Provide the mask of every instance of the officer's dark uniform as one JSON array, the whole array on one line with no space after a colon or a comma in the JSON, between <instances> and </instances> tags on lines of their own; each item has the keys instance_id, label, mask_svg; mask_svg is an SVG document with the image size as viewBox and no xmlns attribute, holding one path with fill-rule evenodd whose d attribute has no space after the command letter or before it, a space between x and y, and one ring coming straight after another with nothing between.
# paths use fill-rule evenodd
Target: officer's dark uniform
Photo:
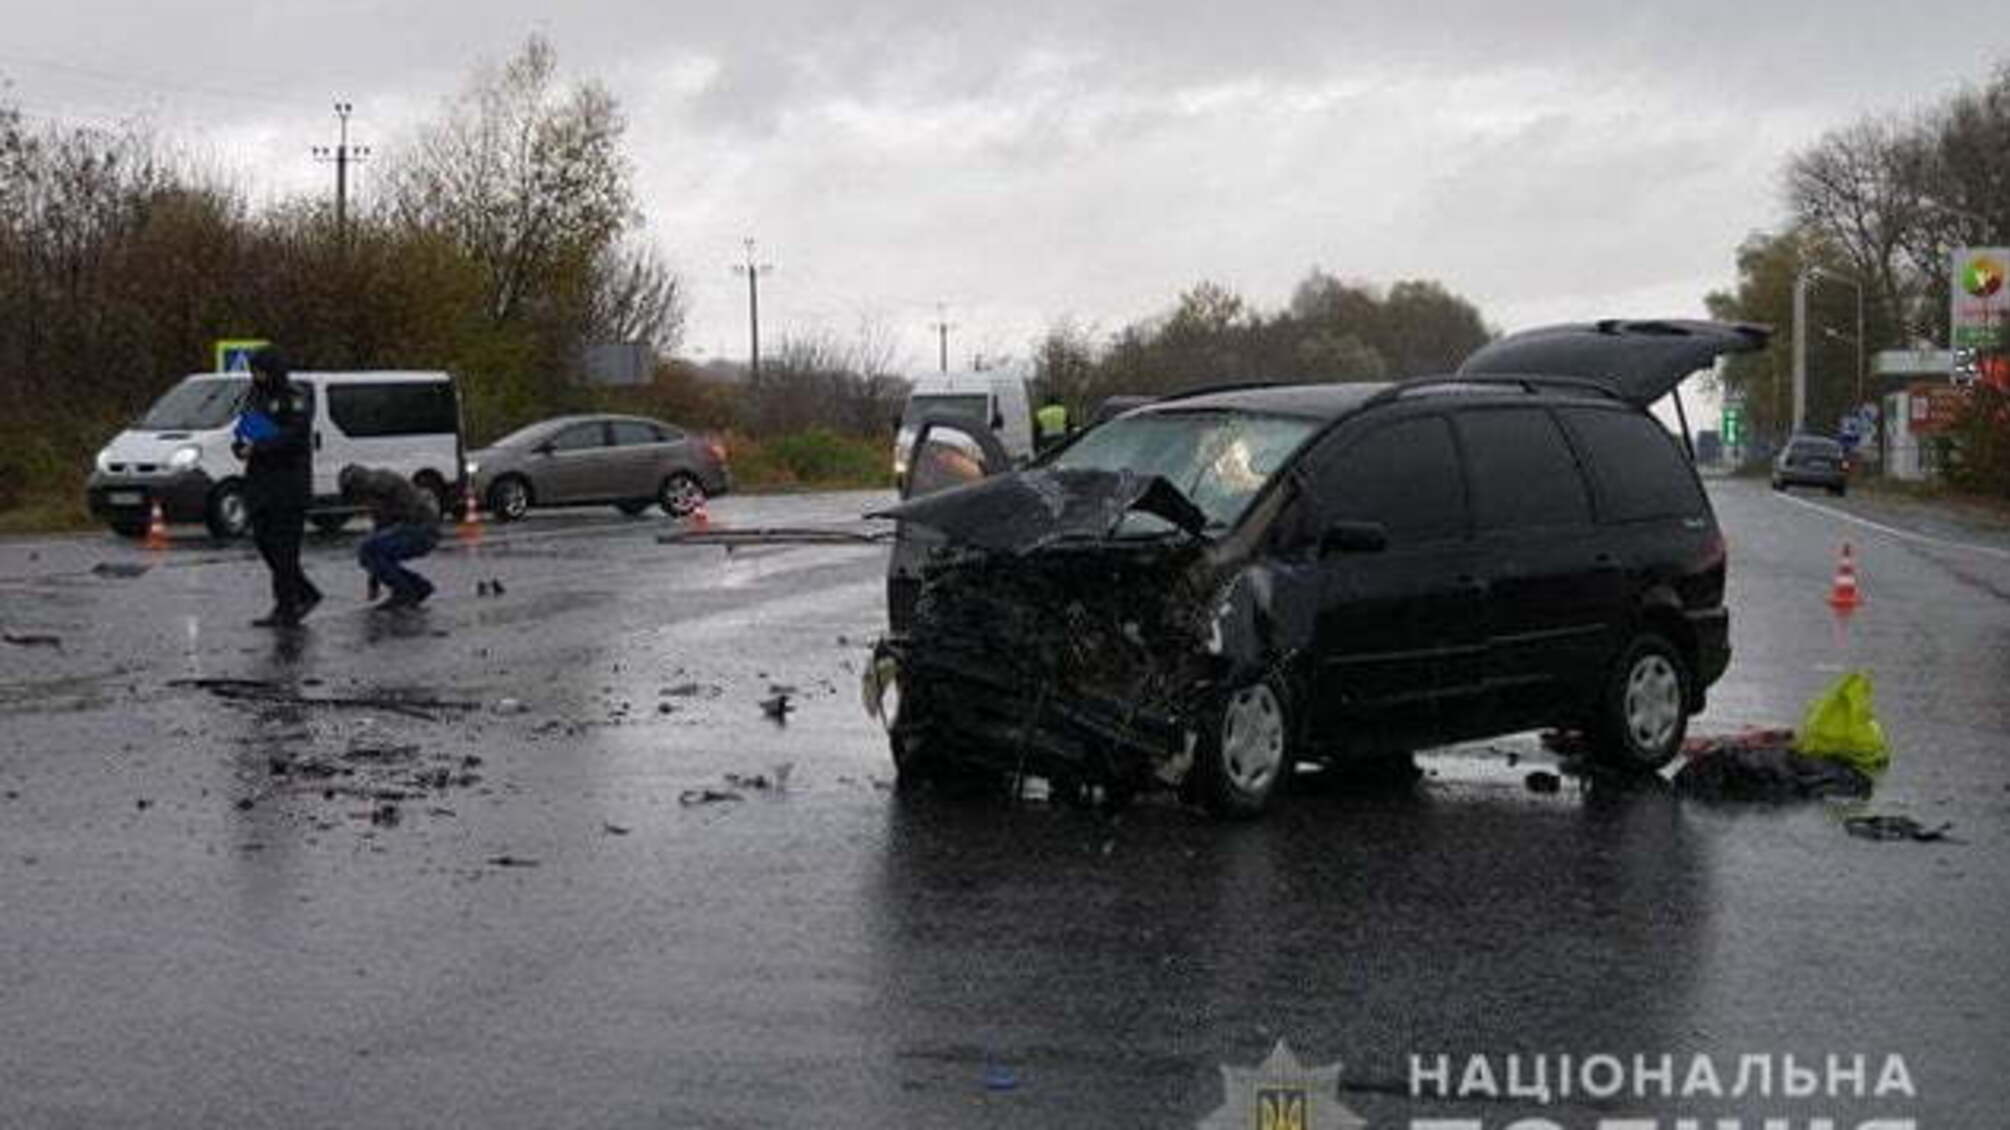
<instances>
[{"instance_id":1,"label":"officer's dark uniform","mask_svg":"<svg viewBox=\"0 0 2010 1130\"><path fill-rule=\"evenodd\" d=\"M245 492L254 542L271 573L274 609L261 623L294 624L321 600L321 594L304 573L300 561L306 511L312 495L312 393L290 383L284 362L270 350L261 350L250 359L255 379L244 410L264 412L277 428L277 435L244 444L241 451L246 460Z\"/></svg>"}]
</instances>

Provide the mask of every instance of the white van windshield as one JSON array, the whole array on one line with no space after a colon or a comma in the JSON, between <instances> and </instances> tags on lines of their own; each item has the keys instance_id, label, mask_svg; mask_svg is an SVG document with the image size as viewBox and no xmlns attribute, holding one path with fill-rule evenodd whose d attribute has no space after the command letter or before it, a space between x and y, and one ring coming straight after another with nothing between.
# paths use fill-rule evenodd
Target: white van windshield
<instances>
[{"instance_id":1,"label":"white van windshield","mask_svg":"<svg viewBox=\"0 0 2010 1130\"><path fill-rule=\"evenodd\" d=\"M185 381L172 388L154 403L136 426L138 430L165 431L190 431L214 429L229 423L236 414L249 387L249 378L207 378Z\"/></svg>"}]
</instances>

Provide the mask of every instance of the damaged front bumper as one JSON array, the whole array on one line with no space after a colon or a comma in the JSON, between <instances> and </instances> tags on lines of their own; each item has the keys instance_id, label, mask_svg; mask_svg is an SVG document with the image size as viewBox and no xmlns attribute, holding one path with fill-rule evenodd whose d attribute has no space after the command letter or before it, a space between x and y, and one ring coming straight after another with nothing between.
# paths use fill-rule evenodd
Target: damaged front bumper
<instances>
[{"instance_id":1,"label":"damaged front bumper","mask_svg":"<svg viewBox=\"0 0 2010 1130\"><path fill-rule=\"evenodd\" d=\"M919 751L931 761L1016 775L1141 786L1154 782L1177 787L1191 769L1196 741L1196 714L1217 695L1206 680L1191 687L1180 709L1167 709L1075 687L1021 684L993 666L918 653L909 640L891 638L880 641L864 675L863 694L868 711L885 726L897 746Z\"/></svg>"}]
</instances>

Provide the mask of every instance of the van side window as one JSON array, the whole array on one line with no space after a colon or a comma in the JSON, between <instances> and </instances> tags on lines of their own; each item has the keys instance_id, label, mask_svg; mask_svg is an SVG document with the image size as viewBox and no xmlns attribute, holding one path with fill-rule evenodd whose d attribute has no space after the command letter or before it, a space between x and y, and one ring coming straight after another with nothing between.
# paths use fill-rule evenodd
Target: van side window
<instances>
[{"instance_id":1,"label":"van side window","mask_svg":"<svg viewBox=\"0 0 2010 1130\"><path fill-rule=\"evenodd\" d=\"M1598 493L1601 519L1607 523L1702 515L1708 507L1697 479L1674 436L1651 417L1631 411L1565 408L1560 413L1588 459Z\"/></svg>"},{"instance_id":2,"label":"van side window","mask_svg":"<svg viewBox=\"0 0 2010 1130\"><path fill-rule=\"evenodd\" d=\"M1592 518L1587 488L1568 443L1551 415L1541 407L1471 410L1457 415L1459 434L1464 446L1478 530L1588 525Z\"/></svg>"},{"instance_id":3,"label":"van side window","mask_svg":"<svg viewBox=\"0 0 2010 1130\"><path fill-rule=\"evenodd\" d=\"M1467 503L1458 452L1445 417L1433 415L1401 420L1347 443L1330 458L1316 463L1310 485L1316 511L1327 521L1373 521L1385 526L1391 548L1463 537L1467 530Z\"/></svg>"},{"instance_id":4,"label":"van side window","mask_svg":"<svg viewBox=\"0 0 2010 1130\"><path fill-rule=\"evenodd\" d=\"M444 381L413 381L349 383L330 381L323 387L329 416L341 431L352 438L365 438L414 435L453 434L458 431L458 415L452 386Z\"/></svg>"}]
</instances>

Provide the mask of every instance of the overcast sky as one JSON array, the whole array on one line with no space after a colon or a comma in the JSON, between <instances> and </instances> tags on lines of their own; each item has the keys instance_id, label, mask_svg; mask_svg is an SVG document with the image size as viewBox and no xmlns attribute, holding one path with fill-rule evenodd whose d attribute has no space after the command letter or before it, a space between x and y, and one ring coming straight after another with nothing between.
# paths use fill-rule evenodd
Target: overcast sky
<instances>
[{"instance_id":1,"label":"overcast sky","mask_svg":"<svg viewBox=\"0 0 2010 1130\"><path fill-rule=\"evenodd\" d=\"M2010 25L1972 4L1686 2L1515 3L1509 0L1252 3L937 2L525 3L515 0L207 0L201 3L1 0L0 72L10 100L34 118L79 124L139 117L251 188L255 197L330 189L333 174L308 149L334 142L333 100L353 102L351 141L388 151L415 120L434 115L478 65L510 57L533 31L552 40L564 76L605 82L626 111L639 200L650 232L678 267L692 299L685 353L746 355L746 284L731 271L750 235L773 272L761 280L762 341L820 332L849 343L865 322L893 334L910 368L933 367L938 303L946 305L954 366L976 351L1024 355L1032 338L1062 316L1106 332L1165 309L1194 281L1216 279L1270 311L1313 266L1357 282L1433 278L1471 300L1498 329L1609 315L1698 315L1704 291L1730 283L1739 239L1780 218L1779 170L1787 153L1868 113L1916 114L2010 59Z\"/></svg>"}]
</instances>

